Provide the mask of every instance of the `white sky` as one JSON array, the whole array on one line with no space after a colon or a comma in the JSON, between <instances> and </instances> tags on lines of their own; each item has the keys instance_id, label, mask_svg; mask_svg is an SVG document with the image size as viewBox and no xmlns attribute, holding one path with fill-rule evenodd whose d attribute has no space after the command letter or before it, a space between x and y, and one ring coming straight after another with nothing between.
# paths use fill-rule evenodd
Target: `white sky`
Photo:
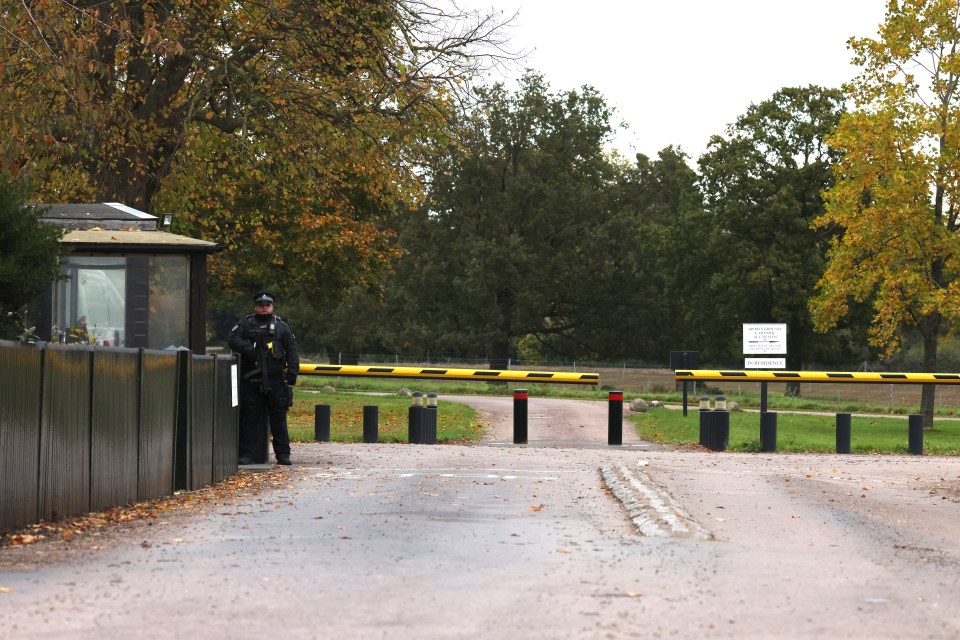
<instances>
[{"instance_id":1,"label":"white sky","mask_svg":"<svg viewBox=\"0 0 960 640\"><path fill-rule=\"evenodd\" d=\"M526 67L542 73L555 93L591 84L616 111L612 123L627 122L629 129L615 133L614 146L629 159L638 151L652 157L668 144L682 147L695 163L712 135L720 133L752 104L764 101L781 87L815 85L838 87L856 74L846 42L850 37L875 37L885 12L885 0L676 0L456 0L462 8L501 11L507 16L519 11L511 33L511 49L530 52L506 77L494 71L489 81L505 81L510 88Z\"/></svg>"}]
</instances>

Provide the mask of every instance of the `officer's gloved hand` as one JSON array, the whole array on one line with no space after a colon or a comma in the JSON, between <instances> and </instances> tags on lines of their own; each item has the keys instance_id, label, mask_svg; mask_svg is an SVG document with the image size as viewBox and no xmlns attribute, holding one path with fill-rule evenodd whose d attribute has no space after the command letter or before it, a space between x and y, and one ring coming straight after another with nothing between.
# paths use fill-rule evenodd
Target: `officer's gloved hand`
<instances>
[{"instance_id":1,"label":"officer's gloved hand","mask_svg":"<svg viewBox=\"0 0 960 640\"><path fill-rule=\"evenodd\" d=\"M296 384L297 376L297 374L291 372L287 372L286 375L286 380L288 385L293 386Z\"/></svg>"}]
</instances>

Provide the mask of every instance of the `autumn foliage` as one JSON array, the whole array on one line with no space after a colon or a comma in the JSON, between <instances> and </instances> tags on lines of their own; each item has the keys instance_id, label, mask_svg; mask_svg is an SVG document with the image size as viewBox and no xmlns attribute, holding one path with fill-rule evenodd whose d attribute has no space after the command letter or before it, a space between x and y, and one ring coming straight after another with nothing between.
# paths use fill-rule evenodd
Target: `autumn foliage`
<instances>
[{"instance_id":1,"label":"autumn foliage","mask_svg":"<svg viewBox=\"0 0 960 640\"><path fill-rule=\"evenodd\" d=\"M960 82L960 0L907 0L891 2L878 39L852 39L853 59L863 70L846 89L856 108L844 116L829 143L843 154L835 167L836 183L826 194L826 212L815 223L821 227L836 225L843 230L830 249L828 264L811 307L817 327L827 330L848 311L850 301L871 302L874 312L871 341L891 354L898 348L904 327L918 327L924 342L924 371L937 371L937 342L944 330L960 320L960 232L960 95L957 90ZM932 416L933 394L931 387L923 393L924 414Z\"/></svg>"},{"instance_id":2,"label":"autumn foliage","mask_svg":"<svg viewBox=\"0 0 960 640\"><path fill-rule=\"evenodd\" d=\"M390 220L396 211L415 204L422 190L420 163L431 147L443 138L461 85L475 74L482 56L471 56L474 46L489 39L497 26L481 16L447 16L416 0L346 0L238 2L199 0L111 2L38 0L5 4L0 13L0 126L7 134L0 143L0 168L18 178L31 176L37 202L117 201L147 211L177 213L175 231L223 243L227 251L214 257L215 285L296 283L307 299L338 290L346 283L369 284L383 273L396 253Z\"/></svg>"}]
</instances>

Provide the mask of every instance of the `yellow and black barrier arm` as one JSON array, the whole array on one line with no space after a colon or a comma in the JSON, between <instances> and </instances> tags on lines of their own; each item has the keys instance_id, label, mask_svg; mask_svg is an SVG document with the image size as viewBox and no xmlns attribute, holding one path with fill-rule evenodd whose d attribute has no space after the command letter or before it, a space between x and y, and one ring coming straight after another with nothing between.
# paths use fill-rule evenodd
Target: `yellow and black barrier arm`
<instances>
[{"instance_id":1,"label":"yellow and black barrier arm","mask_svg":"<svg viewBox=\"0 0 960 640\"><path fill-rule=\"evenodd\" d=\"M577 373L534 371L471 369L460 368L343 365L325 365L300 363L299 375L340 376L462 380L477 381L491 381L539 383L600 385L599 373Z\"/></svg>"},{"instance_id":2,"label":"yellow and black barrier arm","mask_svg":"<svg viewBox=\"0 0 960 640\"><path fill-rule=\"evenodd\" d=\"M678 382L689 381L769 382L861 383L906 384L960 384L960 373L910 373L842 372L747 370L676 370L675 378Z\"/></svg>"}]
</instances>

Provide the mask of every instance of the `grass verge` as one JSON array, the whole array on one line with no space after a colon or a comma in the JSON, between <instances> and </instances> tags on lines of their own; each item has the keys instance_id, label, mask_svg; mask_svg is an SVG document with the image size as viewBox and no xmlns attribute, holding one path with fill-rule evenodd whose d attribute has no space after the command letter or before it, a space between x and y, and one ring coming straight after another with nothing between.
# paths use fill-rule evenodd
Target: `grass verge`
<instances>
[{"instance_id":1,"label":"grass verge","mask_svg":"<svg viewBox=\"0 0 960 640\"><path fill-rule=\"evenodd\" d=\"M835 415L777 414L777 446L779 451L802 452L836 452ZM908 453L908 424L906 418L862 417L853 416L851 426L851 450L856 453ZM646 441L669 444L697 444L699 437L699 411L692 408L684 418L682 411L659 408L645 413L633 414L630 418L637 427L642 438ZM759 428L760 418L758 413L734 412L730 414L729 451L760 452ZM942 420L935 423L935 429L924 432L924 453L934 455L960 455L960 422Z\"/></svg>"},{"instance_id":2,"label":"grass verge","mask_svg":"<svg viewBox=\"0 0 960 640\"><path fill-rule=\"evenodd\" d=\"M333 442L361 442L363 438L363 407L369 405L378 407L378 433L380 442L408 442L408 410L411 404L410 398L393 395L372 395L349 392L319 393L295 387L295 402L288 414L288 429L292 442L314 442L315 428L315 406L319 404L330 405L330 436ZM477 413L468 406L446 402L439 402L437 412L437 442L459 442L479 439L483 432L483 426L478 420Z\"/></svg>"}]
</instances>

